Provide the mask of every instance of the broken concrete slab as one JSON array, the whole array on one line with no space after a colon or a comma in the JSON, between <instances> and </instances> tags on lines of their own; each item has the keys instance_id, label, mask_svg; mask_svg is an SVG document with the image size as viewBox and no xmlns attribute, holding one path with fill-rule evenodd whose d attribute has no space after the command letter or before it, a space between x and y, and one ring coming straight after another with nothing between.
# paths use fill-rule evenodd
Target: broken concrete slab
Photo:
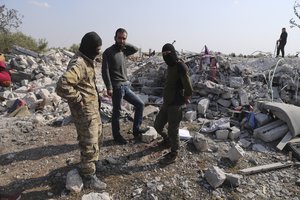
<instances>
[{"instance_id":1,"label":"broken concrete slab","mask_svg":"<svg viewBox=\"0 0 300 200\"><path fill-rule=\"evenodd\" d=\"M285 124L284 121L280 120L276 120L261 127L254 129L253 132L254 137L257 137L260 133L261 135L264 134L266 132L271 130L275 128Z\"/></svg>"},{"instance_id":2,"label":"broken concrete slab","mask_svg":"<svg viewBox=\"0 0 300 200\"><path fill-rule=\"evenodd\" d=\"M281 126L276 127L272 129L262 133L259 133L255 136L258 138L266 142L271 142L283 137L288 131L289 130L287 125L286 124L282 124Z\"/></svg>"},{"instance_id":3,"label":"broken concrete slab","mask_svg":"<svg viewBox=\"0 0 300 200\"><path fill-rule=\"evenodd\" d=\"M206 171L204 176L208 183L214 188L216 188L222 185L224 182L226 178L226 176L224 172L219 167L215 166L210 166Z\"/></svg>"},{"instance_id":4,"label":"broken concrete slab","mask_svg":"<svg viewBox=\"0 0 300 200\"><path fill-rule=\"evenodd\" d=\"M244 177L242 175L229 173L225 173L226 177L226 182L228 182L230 186L234 187L238 187L241 183L241 179Z\"/></svg>"},{"instance_id":5,"label":"broken concrete slab","mask_svg":"<svg viewBox=\"0 0 300 200\"><path fill-rule=\"evenodd\" d=\"M231 161L235 162L237 161L245 155L245 151L237 144L236 144L232 146L229 151L228 150L227 156Z\"/></svg>"},{"instance_id":6,"label":"broken concrete slab","mask_svg":"<svg viewBox=\"0 0 300 200\"><path fill-rule=\"evenodd\" d=\"M289 128L289 129L293 136L294 137L300 134L300 125L299 121L300 117L300 107L290 104L281 103L273 102L272 102L261 101L257 102L257 108L260 110L269 110L277 117L283 121L286 122Z\"/></svg>"}]
</instances>

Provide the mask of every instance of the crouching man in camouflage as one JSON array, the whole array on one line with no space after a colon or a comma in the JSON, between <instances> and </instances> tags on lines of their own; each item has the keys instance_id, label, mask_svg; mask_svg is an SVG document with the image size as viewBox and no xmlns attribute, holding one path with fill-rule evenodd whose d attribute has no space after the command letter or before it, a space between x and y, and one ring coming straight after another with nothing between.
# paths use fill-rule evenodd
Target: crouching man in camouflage
<instances>
[{"instance_id":1,"label":"crouching man in camouflage","mask_svg":"<svg viewBox=\"0 0 300 200\"><path fill-rule=\"evenodd\" d=\"M60 78L57 83L56 92L58 95L67 100L73 117L77 132L81 156L80 171L85 187L98 190L106 189L106 184L98 179L96 175L96 168L95 163L99 158L99 140L102 135L102 125L99 111L100 101L95 81L95 69L94 60L98 54L102 45L102 41L98 34L94 32L89 32L84 35L81 41L79 50L71 60L68 65L67 70Z\"/></svg>"}]
</instances>

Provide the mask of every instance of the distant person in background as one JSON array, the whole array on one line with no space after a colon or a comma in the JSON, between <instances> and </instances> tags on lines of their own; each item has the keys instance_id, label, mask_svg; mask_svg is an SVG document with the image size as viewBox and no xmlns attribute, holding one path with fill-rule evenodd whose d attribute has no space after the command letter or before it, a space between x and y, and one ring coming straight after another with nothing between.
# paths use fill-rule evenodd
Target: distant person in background
<instances>
[{"instance_id":1,"label":"distant person in background","mask_svg":"<svg viewBox=\"0 0 300 200\"><path fill-rule=\"evenodd\" d=\"M102 126L99 109L100 109L100 101L98 92L95 81L96 77L95 66L95 58L99 55L102 44L102 40L98 34L94 32L88 32L83 37L78 51L70 61L67 67L67 71L61 76L57 83L56 89L56 93L63 98L67 100L73 118L77 133L77 137L79 144L81 160L80 165L80 173L85 187L97 190L101 190L106 188L106 184L99 179L96 175L96 166L95 162L99 160L99 145L101 144L102 132Z\"/></svg>"},{"instance_id":2,"label":"distant person in background","mask_svg":"<svg viewBox=\"0 0 300 200\"><path fill-rule=\"evenodd\" d=\"M188 66L182 61L178 58L174 46L168 43L163 46L162 51L163 58L165 62L168 66L167 71L167 75L163 93L163 103L157 116L154 123L154 127L159 134L163 137L163 141L160 142L159 146L166 148L171 147L171 151L162 158L159 162L160 164L165 165L170 164L176 161L178 155L179 147L179 129L180 123L182 119L182 113L186 103L188 103L193 91L192 86L189 75ZM166 134L164 131L164 127L168 122L168 130Z\"/></svg>"},{"instance_id":3,"label":"distant person in background","mask_svg":"<svg viewBox=\"0 0 300 200\"><path fill-rule=\"evenodd\" d=\"M133 134L135 139L139 139L142 133L146 132L148 130L140 128L143 118L144 103L130 88L130 84L128 80L127 73L126 57L132 55L138 51L138 48L130 44L126 43L127 37L128 35L126 30L122 28L117 29L114 37L115 43L104 51L103 55L102 70L102 74L103 80L106 86L108 96L112 97L113 109L111 126L112 124L112 133L114 140L117 144L126 144L127 142L121 134L120 131L120 124L119 120L120 116L122 99L124 99L135 107L135 111L133 125Z\"/></svg>"},{"instance_id":4,"label":"distant person in background","mask_svg":"<svg viewBox=\"0 0 300 200\"><path fill-rule=\"evenodd\" d=\"M1 60L0 63L0 86L5 87L9 87L11 84L11 75L9 71L6 66L5 61Z\"/></svg>"},{"instance_id":5,"label":"distant person in background","mask_svg":"<svg viewBox=\"0 0 300 200\"><path fill-rule=\"evenodd\" d=\"M288 35L285 28L282 28L282 32L280 36L279 40L277 40L277 52L276 57L278 57L280 53L281 50L281 54L283 58L285 55L284 48L287 42L287 37Z\"/></svg>"}]
</instances>

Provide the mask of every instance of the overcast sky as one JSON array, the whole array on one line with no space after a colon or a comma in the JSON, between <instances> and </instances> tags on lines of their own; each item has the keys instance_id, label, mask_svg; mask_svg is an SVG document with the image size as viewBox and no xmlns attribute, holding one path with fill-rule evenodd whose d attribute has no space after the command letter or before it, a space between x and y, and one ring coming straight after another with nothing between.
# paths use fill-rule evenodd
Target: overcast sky
<instances>
[{"instance_id":1,"label":"overcast sky","mask_svg":"<svg viewBox=\"0 0 300 200\"><path fill-rule=\"evenodd\" d=\"M269 52L274 53L276 41L280 35L282 27L286 27L288 34L288 41L286 47L286 54L294 54L300 51L300 28L290 28L289 20L293 18L300 24L293 11L295 0L146 0L39 0L0 0L0 5L4 5L9 9L15 9L24 16L20 31L37 39L46 39L50 47L69 47L73 44L79 44L82 37L86 32L93 31L97 32L103 40L102 51L114 43L114 35L117 28L122 27L128 30L128 42L133 44L145 51L151 50L161 51L161 47L167 42L171 43L175 40L175 49L196 52L201 52L206 44L210 50L217 51L227 54L232 53L241 54L250 54L256 51Z\"/></svg>"}]
</instances>

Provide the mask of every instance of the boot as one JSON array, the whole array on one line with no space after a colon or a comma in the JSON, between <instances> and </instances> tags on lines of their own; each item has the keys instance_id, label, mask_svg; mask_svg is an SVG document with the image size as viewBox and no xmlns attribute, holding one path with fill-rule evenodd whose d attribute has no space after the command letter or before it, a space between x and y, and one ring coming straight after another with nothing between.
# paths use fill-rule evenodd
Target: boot
<instances>
[{"instance_id":1,"label":"boot","mask_svg":"<svg viewBox=\"0 0 300 200\"><path fill-rule=\"evenodd\" d=\"M172 146L171 145L169 138L164 138L162 141L158 142L158 147L161 149L168 149Z\"/></svg>"},{"instance_id":2,"label":"boot","mask_svg":"<svg viewBox=\"0 0 300 200\"><path fill-rule=\"evenodd\" d=\"M125 140L121 135L118 136L114 137L114 141L118 144L120 145L124 145L127 144L126 138Z\"/></svg>"},{"instance_id":3,"label":"boot","mask_svg":"<svg viewBox=\"0 0 300 200\"><path fill-rule=\"evenodd\" d=\"M91 189L98 190L102 190L106 189L107 184L103 182L95 175L97 174L91 174L93 175L89 175L83 176L83 179L84 187Z\"/></svg>"},{"instance_id":4,"label":"boot","mask_svg":"<svg viewBox=\"0 0 300 200\"><path fill-rule=\"evenodd\" d=\"M168 165L172 163L176 162L178 154L179 153L175 152L172 151L170 152L163 157L159 162L160 165Z\"/></svg>"}]
</instances>

